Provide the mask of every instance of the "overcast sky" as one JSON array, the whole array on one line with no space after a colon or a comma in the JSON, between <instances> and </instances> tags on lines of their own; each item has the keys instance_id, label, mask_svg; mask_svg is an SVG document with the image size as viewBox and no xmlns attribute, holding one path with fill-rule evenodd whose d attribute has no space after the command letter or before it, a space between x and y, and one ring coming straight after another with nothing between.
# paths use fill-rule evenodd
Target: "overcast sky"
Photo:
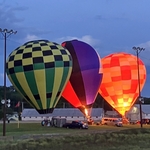
<instances>
[{"instance_id":1,"label":"overcast sky","mask_svg":"<svg viewBox=\"0 0 150 150\"><path fill-rule=\"evenodd\" d=\"M7 38L7 56L16 48L21 45L28 41L38 39L46 39L55 42L60 43L66 40L77 39L84 41L88 43L96 49L102 58L112 53L119 52L127 52L135 55L135 53L132 49L133 46L140 46L146 49L142 53L141 51L140 56L141 60L145 63L147 70L147 78L146 83L142 92L142 96L150 97L150 29L150 0L92 0L0 0L0 28L5 29L3 28L12 29L18 33ZM3 85L3 62L4 40L2 34L0 34L0 65L1 63L0 72L0 85ZM7 79L7 85L10 85L10 83Z\"/></svg>"}]
</instances>

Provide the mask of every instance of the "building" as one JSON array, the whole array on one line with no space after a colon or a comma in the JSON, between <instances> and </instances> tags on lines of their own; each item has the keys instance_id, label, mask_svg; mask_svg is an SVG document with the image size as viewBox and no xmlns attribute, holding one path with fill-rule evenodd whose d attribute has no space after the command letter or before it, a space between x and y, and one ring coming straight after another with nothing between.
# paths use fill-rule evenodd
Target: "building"
<instances>
[{"instance_id":1,"label":"building","mask_svg":"<svg viewBox=\"0 0 150 150\"><path fill-rule=\"evenodd\" d=\"M120 116L119 113L117 111L113 110L114 111L106 111L104 115L106 117L119 118L121 118L121 114Z\"/></svg>"},{"instance_id":2,"label":"building","mask_svg":"<svg viewBox=\"0 0 150 150\"><path fill-rule=\"evenodd\" d=\"M32 121L30 120L35 121L33 120L38 121L38 120L40 121L44 119L45 118L47 118L51 120L53 116L54 117L58 117L63 118L65 117L66 119L71 121L72 120L84 120L86 119L82 112L78 109L74 108L55 108L53 112L54 113L48 114L40 114L34 109L24 109L22 113L22 120L25 121ZM103 115L103 109L101 108L93 108L91 112L91 116L92 120L97 121L101 120L101 119Z\"/></svg>"},{"instance_id":3,"label":"building","mask_svg":"<svg viewBox=\"0 0 150 150\"><path fill-rule=\"evenodd\" d=\"M130 110L131 111L127 112L126 116L129 120L134 121L139 121L140 119L140 113L139 104L135 104ZM141 105L142 109L142 119L145 120L147 119L150 120L150 105L145 105L143 104Z\"/></svg>"}]
</instances>

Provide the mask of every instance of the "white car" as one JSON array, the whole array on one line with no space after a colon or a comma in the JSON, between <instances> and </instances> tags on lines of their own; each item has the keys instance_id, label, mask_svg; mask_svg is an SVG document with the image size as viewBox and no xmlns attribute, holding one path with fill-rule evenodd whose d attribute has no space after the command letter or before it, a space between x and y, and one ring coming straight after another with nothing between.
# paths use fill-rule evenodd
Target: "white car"
<instances>
[{"instance_id":1,"label":"white car","mask_svg":"<svg viewBox=\"0 0 150 150\"><path fill-rule=\"evenodd\" d=\"M14 114L12 115L7 117L7 120L9 121L13 120L11 121L18 121L18 114Z\"/></svg>"},{"instance_id":2,"label":"white car","mask_svg":"<svg viewBox=\"0 0 150 150\"><path fill-rule=\"evenodd\" d=\"M104 125L113 125L119 127L123 126L122 121L118 118L104 118L106 117L102 118L101 124Z\"/></svg>"}]
</instances>

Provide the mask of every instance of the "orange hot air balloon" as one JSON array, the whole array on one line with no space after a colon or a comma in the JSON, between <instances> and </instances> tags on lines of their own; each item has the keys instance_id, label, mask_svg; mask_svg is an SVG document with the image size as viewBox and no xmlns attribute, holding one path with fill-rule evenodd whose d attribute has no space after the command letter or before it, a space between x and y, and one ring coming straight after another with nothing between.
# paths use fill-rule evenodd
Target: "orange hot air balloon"
<instances>
[{"instance_id":1,"label":"orange hot air balloon","mask_svg":"<svg viewBox=\"0 0 150 150\"><path fill-rule=\"evenodd\" d=\"M118 112L123 116L125 116L125 112L129 110L135 102L137 98L139 95L139 91L138 74L137 57L131 54L123 53L115 53L102 58L103 73L103 77L101 85L100 84L99 92L102 97ZM140 82L140 90L142 90L146 80L146 70L145 66L142 61L138 59L139 64Z\"/></svg>"}]
</instances>

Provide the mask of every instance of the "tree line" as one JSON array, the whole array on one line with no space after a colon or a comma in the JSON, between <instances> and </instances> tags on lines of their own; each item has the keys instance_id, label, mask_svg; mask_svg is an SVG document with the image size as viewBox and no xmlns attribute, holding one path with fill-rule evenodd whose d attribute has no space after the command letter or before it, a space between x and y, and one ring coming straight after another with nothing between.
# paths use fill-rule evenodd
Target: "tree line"
<instances>
[{"instance_id":1,"label":"tree line","mask_svg":"<svg viewBox=\"0 0 150 150\"><path fill-rule=\"evenodd\" d=\"M10 87L6 87L6 97L7 101L9 99L11 100L10 105L10 107L6 109L6 113L8 113L16 111L18 112L19 111L21 112L22 111L22 107L20 105L19 109L18 107L15 107L19 101L21 105L23 103L24 108L32 108L32 106L30 106L22 96L20 93L15 90L14 86L8 86ZM104 108L104 110L112 110L112 108L103 98L99 93L96 98L95 102L93 106L93 108ZM56 107L57 108L73 108L73 106L62 97L61 97ZM0 86L0 98L1 100L4 99L4 86ZM150 98L148 98L144 97L144 104L150 104ZM1 106L3 106L1 103L0 108L0 112L3 112L3 107ZM138 100L136 102L138 105Z\"/></svg>"}]
</instances>

